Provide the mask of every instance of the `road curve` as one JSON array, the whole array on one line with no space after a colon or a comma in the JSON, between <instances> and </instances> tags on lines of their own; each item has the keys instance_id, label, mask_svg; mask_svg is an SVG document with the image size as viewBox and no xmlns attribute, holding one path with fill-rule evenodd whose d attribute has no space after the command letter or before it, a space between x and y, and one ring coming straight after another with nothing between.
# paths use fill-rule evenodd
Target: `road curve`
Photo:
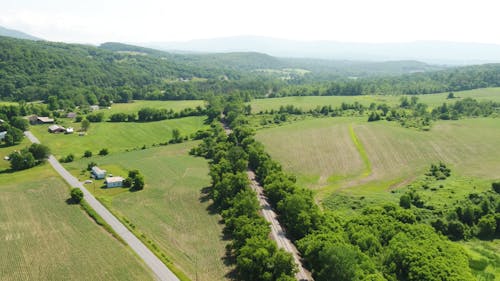
<instances>
[{"instance_id":1,"label":"road curve","mask_svg":"<svg viewBox=\"0 0 500 281\"><path fill-rule=\"evenodd\" d=\"M257 193L258 198L261 209L262 215L270 224L271 228L271 238L276 241L278 247L292 254L295 264L297 265L298 271L295 276L298 281L313 281L311 273L306 269L304 267L301 261L300 255L294 244L287 237L277 218L277 214L273 210L268 202L261 185L256 179L255 173L249 169L247 173L251 188ZM232 131L230 127L223 121L222 124L226 135L229 135Z\"/></svg>"},{"instance_id":2,"label":"road curve","mask_svg":"<svg viewBox=\"0 0 500 281\"><path fill-rule=\"evenodd\" d=\"M50 155L48 161L57 172L73 187L81 189L84 194L84 198L88 203L114 230L130 247L139 257L143 259L145 263L152 271L157 280L164 281L180 281L166 266L163 262L162 262L134 235L110 212L85 188L82 183L68 172L58 161L53 155ZM30 132L26 130L25 135L32 143L40 143L38 139Z\"/></svg>"}]
</instances>

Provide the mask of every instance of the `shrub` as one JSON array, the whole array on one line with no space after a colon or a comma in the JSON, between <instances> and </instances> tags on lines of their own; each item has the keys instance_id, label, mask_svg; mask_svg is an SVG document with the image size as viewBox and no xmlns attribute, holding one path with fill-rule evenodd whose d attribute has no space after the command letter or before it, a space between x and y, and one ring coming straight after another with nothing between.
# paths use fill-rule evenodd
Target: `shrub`
<instances>
[{"instance_id":1,"label":"shrub","mask_svg":"<svg viewBox=\"0 0 500 281\"><path fill-rule=\"evenodd\" d=\"M99 151L99 155L104 156L109 154L109 152L107 148L104 148Z\"/></svg>"},{"instance_id":2,"label":"shrub","mask_svg":"<svg viewBox=\"0 0 500 281\"><path fill-rule=\"evenodd\" d=\"M92 157L92 152L89 150L87 150L85 151L83 156L86 158Z\"/></svg>"},{"instance_id":3,"label":"shrub","mask_svg":"<svg viewBox=\"0 0 500 281\"><path fill-rule=\"evenodd\" d=\"M495 192L500 194L500 182L496 182L492 183L492 188Z\"/></svg>"}]
</instances>

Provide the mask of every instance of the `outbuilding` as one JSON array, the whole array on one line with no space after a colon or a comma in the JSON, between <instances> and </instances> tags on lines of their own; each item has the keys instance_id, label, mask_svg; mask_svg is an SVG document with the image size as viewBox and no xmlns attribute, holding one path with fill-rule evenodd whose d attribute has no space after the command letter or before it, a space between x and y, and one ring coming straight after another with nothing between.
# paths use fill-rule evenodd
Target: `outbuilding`
<instances>
[{"instance_id":1,"label":"outbuilding","mask_svg":"<svg viewBox=\"0 0 500 281\"><path fill-rule=\"evenodd\" d=\"M49 125L48 132L53 133L59 133L64 132L67 130L63 127L58 125L51 125L50 127Z\"/></svg>"},{"instance_id":2,"label":"outbuilding","mask_svg":"<svg viewBox=\"0 0 500 281\"><path fill-rule=\"evenodd\" d=\"M115 187L119 187L123 186L124 177L115 176L113 177L107 177L105 182L107 187L108 188Z\"/></svg>"},{"instance_id":3,"label":"outbuilding","mask_svg":"<svg viewBox=\"0 0 500 281\"><path fill-rule=\"evenodd\" d=\"M104 179L106 175L106 170L103 170L96 166L94 166L93 168L92 166L91 172L95 179Z\"/></svg>"},{"instance_id":4,"label":"outbuilding","mask_svg":"<svg viewBox=\"0 0 500 281\"><path fill-rule=\"evenodd\" d=\"M54 123L54 119L53 118L45 117L37 117L37 122L40 124L47 124Z\"/></svg>"},{"instance_id":5,"label":"outbuilding","mask_svg":"<svg viewBox=\"0 0 500 281\"><path fill-rule=\"evenodd\" d=\"M4 140L7 133L7 131L4 131L0 132L0 141Z\"/></svg>"}]
</instances>

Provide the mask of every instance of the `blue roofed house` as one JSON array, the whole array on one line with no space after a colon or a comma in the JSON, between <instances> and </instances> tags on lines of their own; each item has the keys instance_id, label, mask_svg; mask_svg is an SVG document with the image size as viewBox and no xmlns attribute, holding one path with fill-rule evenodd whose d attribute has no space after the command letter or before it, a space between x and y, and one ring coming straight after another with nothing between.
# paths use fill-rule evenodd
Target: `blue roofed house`
<instances>
[{"instance_id":1,"label":"blue roofed house","mask_svg":"<svg viewBox=\"0 0 500 281\"><path fill-rule=\"evenodd\" d=\"M91 172L94 178L97 179L104 179L106 175L106 170L103 170L96 166L94 166L93 168L92 166Z\"/></svg>"}]
</instances>

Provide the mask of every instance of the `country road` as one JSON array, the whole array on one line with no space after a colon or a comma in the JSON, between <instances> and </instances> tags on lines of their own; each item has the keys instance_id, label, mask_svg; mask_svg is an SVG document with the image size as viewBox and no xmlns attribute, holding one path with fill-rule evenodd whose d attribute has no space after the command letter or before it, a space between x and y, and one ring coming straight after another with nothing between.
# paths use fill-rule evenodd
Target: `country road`
<instances>
[{"instance_id":1,"label":"country road","mask_svg":"<svg viewBox=\"0 0 500 281\"><path fill-rule=\"evenodd\" d=\"M71 175L58 161L52 154L48 160L48 161L57 172L68 182L70 186L81 189L84 194L84 198L88 203L114 230L146 264L150 268L157 280L164 281L179 281L179 279L167 268L165 264L161 261L134 235L110 212L88 191L78 179ZM25 135L32 143L40 143L38 139L30 132L26 130Z\"/></svg>"},{"instance_id":2,"label":"country road","mask_svg":"<svg viewBox=\"0 0 500 281\"><path fill-rule=\"evenodd\" d=\"M303 266L301 262L299 253L294 244L288 239L277 218L277 216L268 202L262 187L255 178L255 173L248 169L247 174L250 181L251 188L257 193L263 217L271 224L271 233L272 237L277 243L280 248L282 248L293 255L294 260L297 265L298 271L296 275L297 280L304 281L309 281L313 280L310 272L306 270Z\"/></svg>"},{"instance_id":3,"label":"country road","mask_svg":"<svg viewBox=\"0 0 500 281\"><path fill-rule=\"evenodd\" d=\"M313 281L312 275L302 264L300 255L294 244L287 237L277 218L277 214L272 209L272 208L268 202L261 185L256 179L254 171L248 170L247 173L251 188L257 193L257 194L263 217L270 223L271 229L271 236L276 242L279 247L292 254L293 258L298 269L298 271L295 276L298 281ZM229 135L232 131L226 123L222 122L223 127L226 135Z\"/></svg>"}]
</instances>

